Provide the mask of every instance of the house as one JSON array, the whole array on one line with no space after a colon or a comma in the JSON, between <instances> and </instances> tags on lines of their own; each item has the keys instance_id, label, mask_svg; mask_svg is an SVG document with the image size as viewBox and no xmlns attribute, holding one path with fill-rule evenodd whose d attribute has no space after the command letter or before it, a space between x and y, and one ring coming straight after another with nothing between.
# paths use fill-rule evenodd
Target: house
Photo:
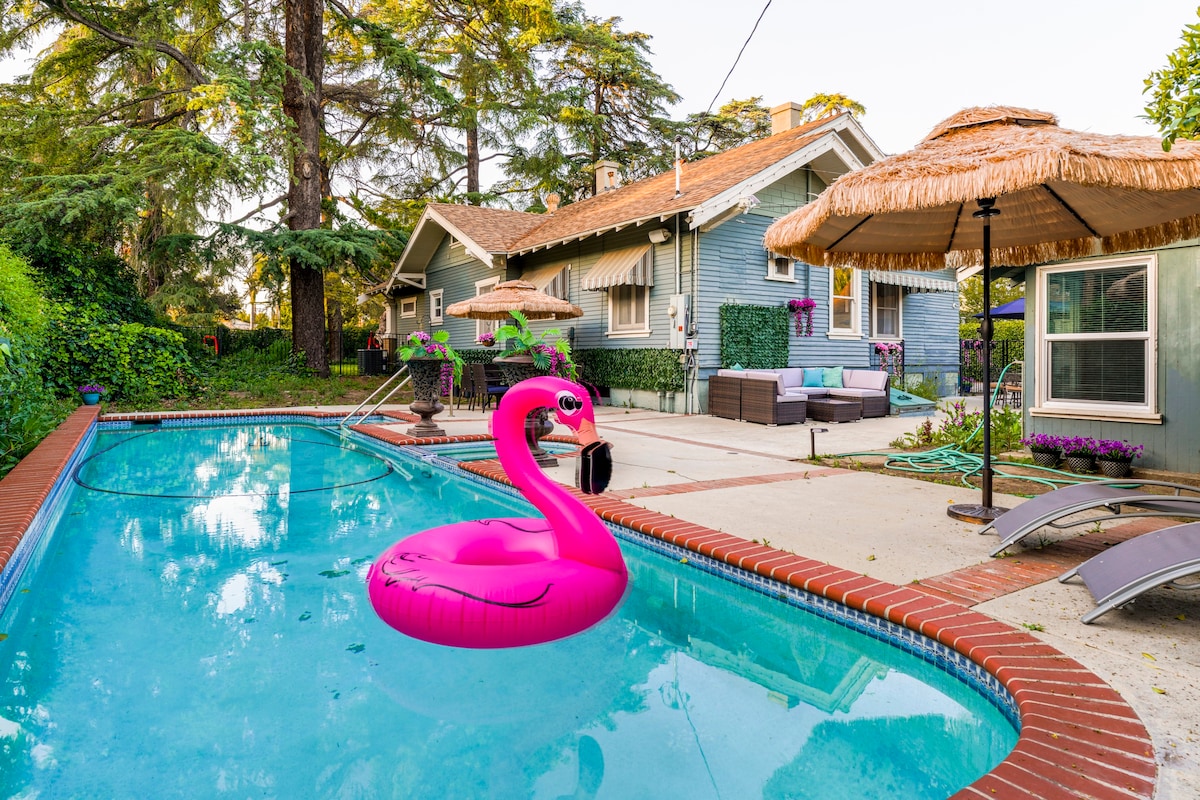
<instances>
[{"instance_id":1,"label":"house","mask_svg":"<svg viewBox=\"0 0 1200 800\"><path fill-rule=\"evenodd\" d=\"M1026 331L1023 400L1026 432L1123 440L1146 447L1138 467L1188 473L1200 473L1200 427L1196 423L1197 399L1200 395L1200 361L1195 358L1195 343L1200 335L1194 304L1200 267L1200 244L1190 241L1158 249L1020 268L1007 275L1026 282Z\"/></svg>"},{"instance_id":2,"label":"house","mask_svg":"<svg viewBox=\"0 0 1200 800\"><path fill-rule=\"evenodd\" d=\"M808 266L763 250L762 237L771 222L819 194L836 177L883 156L855 118L845 114L799 125L799 105L787 103L772 109L772 136L689 163L679 163L674 171L623 185L615 162L597 164L597 196L559 208L551 196L544 214L436 203L426 207L388 281L372 290L387 296L386 335L397 338L417 329L445 328L455 349L472 349L478 335L495 324L445 316L447 305L488 291L502 281L520 278L582 307L585 316L562 323L545 323L569 334L575 354L616 350L629 359L628 380L610 375L600 382L611 388L611 402L693 413L707 410L707 378L723 365L722 309L734 306L783 308L789 299L808 297L816 301L812 336L776 332L772 359L785 362L759 366L820 365L870 366L877 342L903 342L908 373L924 373L950 394L957 381L957 286L951 273L876 273ZM635 362L635 357L652 351L656 357Z\"/></svg>"}]
</instances>

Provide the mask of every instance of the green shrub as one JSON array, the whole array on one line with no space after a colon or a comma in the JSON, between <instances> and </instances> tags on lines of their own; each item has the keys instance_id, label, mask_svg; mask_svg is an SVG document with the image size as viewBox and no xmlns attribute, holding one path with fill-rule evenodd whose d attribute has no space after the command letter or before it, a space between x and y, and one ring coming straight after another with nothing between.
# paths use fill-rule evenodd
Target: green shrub
<instances>
[{"instance_id":1,"label":"green shrub","mask_svg":"<svg viewBox=\"0 0 1200 800\"><path fill-rule=\"evenodd\" d=\"M744 368L767 369L780 368L788 366L791 319L786 306L775 306L733 305L720 306L721 365L726 368L738 363Z\"/></svg>"},{"instance_id":2,"label":"green shrub","mask_svg":"<svg viewBox=\"0 0 1200 800\"><path fill-rule=\"evenodd\" d=\"M680 392L684 390L683 370L679 360L679 350L641 348L619 349L606 348L574 351L574 359L579 368L581 382L595 386L648 391Z\"/></svg>"},{"instance_id":3,"label":"green shrub","mask_svg":"<svg viewBox=\"0 0 1200 800\"><path fill-rule=\"evenodd\" d=\"M45 304L24 263L5 248L0 245L0 477L6 474L51 431L64 419L71 405L58 403L42 378L44 371L42 360L44 354Z\"/></svg>"},{"instance_id":4,"label":"green shrub","mask_svg":"<svg viewBox=\"0 0 1200 800\"><path fill-rule=\"evenodd\" d=\"M194 392L197 386L195 369L184 344L184 336L179 332L137 323L99 323L88 309L77 309L69 304L61 304L54 312L48 330L46 372L47 382L63 396L72 393L82 383L98 383L105 386L107 400L145 401L186 396Z\"/></svg>"}]
</instances>

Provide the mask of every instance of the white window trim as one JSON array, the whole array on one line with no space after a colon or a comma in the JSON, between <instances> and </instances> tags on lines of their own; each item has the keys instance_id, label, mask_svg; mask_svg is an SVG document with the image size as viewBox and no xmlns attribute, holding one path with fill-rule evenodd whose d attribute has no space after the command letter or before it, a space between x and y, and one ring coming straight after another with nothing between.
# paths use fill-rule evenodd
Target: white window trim
<instances>
[{"instance_id":1,"label":"white window trim","mask_svg":"<svg viewBox=\"0 0 1200 800\"><path fill-rule=\"evenodd\" d=\"M870 282L870 342L898 342L903 340L903 318L904 292L902 287L891 284L885 284ZM893 336L883 336L876 333L878 326L878 308L876 300L878 287L885 285L896 287L898 301L897 306L897 333Z\"/></svg>"},{"instance_id":2,"label":"white window trim","mask_svg":"<svg viewBox=\"0 0 1200 800\"><path fill-rule=\"evenodd\" d=\"M399 314L400 318L415 318L417 313L417 299L413 297L399 299Z\"/></svg>"},{"instance_id":3,"label":"white window trim","mask_svg":"<svg viewBox=\"0 0 1200 800\"><path fill-rule=\"evenodd\" d=\"M1037 268L1036 279L1037 295L1035 331L1037 360L1036 405L1030 409L1031 415L1037 416L1153 422L1161 422L1161 416L1157 411L1157 344L1158 340L1157 321L1158 256L1152 253L1142 255L1074 262ZM1049 276L1064 272L1079 272L1109 268L1146 265L1147 329L1145 333L1085 334L1048 334L1048 292L1047 287ZM1145 386L1147 401L1143 404L1121 404L1093 401L1052 401L1047 398L1050 384L1050 346L1052 342L1077 340L1083 337L1127 340L1140 338L1147 341Z\"/></svg>"},{"instance_id":4,"label":"white window trim","mask_svg":"<svg viewBox=\"0 0 1200 800\"><path fill-rule=\"evenodd\" d=\"M444 289L429 291L430 313L430 326L441 325L444 323Z\"/></svg>"},{"instance_id":5,"label":"white window trim","mask_svg":"<svg viewBox=\"0 0 1200 800\"><path fill-rule=\"evenodd\" d=\"M834 268L830 268L829 275L828 305L829 319L828 338L833 339L862 339L862 276L861 271L856 268L850 268L852 272L851 286L852 294L848 296L853 300L853 307L851 315L852 328L834 328Z\"/></svg>"},{"instance_id":6,"label":"white window trim","mask_svg":"<svg viewBox=\"0 0 1200 800\"><path fill-rule=\"evenodd\" d=\"M476 297L491 291L500 284L500 276L496 276L477 281L474 283ZM501 320L476 320L476 339L484 333L493 333L501 327Z\"/></svg>"},{"instance_id":7,"label":"white window trim","mask_svg":"<svg viewBox=\"0 0 1200 800\"><path fill-rule=\"evenodd\" d=\"M795 260L770 251L768 251L767 255L765 280L790 283L796 283L795 272ZM777 268L775 261L780 258L785 258L788 262L788 275L784 276L775 274Z\"/></svg>"},{"instance_id":8,"label":"white window trim","mask_svg":"<svg viewBox=\"0 0 1200 800\"><path fill-rule=\"evenodd\" d=\"M628 338L647 337L652 333L650 327L650 294L652 287L633 284L633 288L644 290L645 325L641 328L633 328L619 329L615 328L614 323L616 316L616 292L611 290L616 288L611 286L608 295L608 319L606 336L610 338Z\"/></svg>"}]
</instances>

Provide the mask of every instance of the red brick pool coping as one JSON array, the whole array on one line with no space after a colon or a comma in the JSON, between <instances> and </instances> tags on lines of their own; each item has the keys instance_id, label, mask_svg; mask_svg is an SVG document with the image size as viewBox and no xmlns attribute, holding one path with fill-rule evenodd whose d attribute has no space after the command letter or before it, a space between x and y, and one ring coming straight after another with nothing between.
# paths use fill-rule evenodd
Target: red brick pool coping
<instances>
[{"instance_id":1,"label":"red brick pool coping","mask_svg":"<svg viewBox=\"0 0 1200 800\"><path fill-rule=\"evenodd\" d=\"M999 679L1016 700L1022 726L1017 745L1000 766L954 795L954 800L1025 797L1047 800L1129 800L1153 797L1157 770L1151 738L1133 709L1106 683L1078 662L1031 635L954 602L960 593L930 586L931 591L889 583L631 505L612 495L575 495L606 520L891 621L936 640L973 660ZM81 406L0 482L0 571L4 567L74 453L99 415L98 406ZM330 417L342 414L296 410L242 411L104 416L105 420L159 421L163 419L280 415ZM485 440L485 435L422 440L366 424L355 429L384 441L403 444ZM504 483L510 483L496 460L461 463L464 470ZM979 566L995 573L1007 558ZM391 415L399 421L417 419L408 415Z\"/></svg>"}]
</instances>

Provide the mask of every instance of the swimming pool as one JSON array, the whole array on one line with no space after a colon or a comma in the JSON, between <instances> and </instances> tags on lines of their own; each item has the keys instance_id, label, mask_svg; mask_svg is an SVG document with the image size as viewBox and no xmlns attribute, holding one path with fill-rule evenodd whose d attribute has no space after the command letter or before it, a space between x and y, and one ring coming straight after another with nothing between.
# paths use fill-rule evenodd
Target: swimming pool
<instances>
[{"instance_id":1,"label":"swimming pool","mask_svg":"<svg viewBox=\"0 0 1200 800\"><path fill-rule=\"evenodd\" d=\"M715 573L730 570L633 535L623 542L634 586L620 613L586 634L552 644L512 651L453 651L404 638L374 617L361 584L368 564L391 541L443 521L530 512L522 500L471 479L448 476L433 462L369 447L312 426L262 424L240 427L103 429L77 469L81 484L66 488L21 578L7 580L13 597L0 620L0 662L6 689L0 708L0 784L11 795L77 796L480 797L671 797L945 797L996 765L1015 743L1011 706L1004 710L930 662L961 668L949 655L913 642L917 656L850 629L845 622L883 637L882 625L815 603L813 613L732 583Z\"/></svg>"}]
</instances>

